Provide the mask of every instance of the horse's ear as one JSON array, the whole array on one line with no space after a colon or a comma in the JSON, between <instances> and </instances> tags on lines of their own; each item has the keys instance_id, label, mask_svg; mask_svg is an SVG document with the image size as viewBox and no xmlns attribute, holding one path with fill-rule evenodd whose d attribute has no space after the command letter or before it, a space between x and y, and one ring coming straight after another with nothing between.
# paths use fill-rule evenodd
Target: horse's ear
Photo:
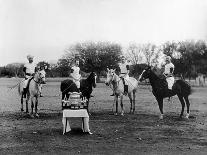
<instances>
[{"instance_id":1,"label":"horse's ear","mask_svg":"<svg viewBox=\"0 0 207 155\"><path fill-rule=\"evenodd\" d=\"M153 66L151 65L149 65L148 69L153 70Z\"/></svg>"},{"instance_id":2,"label":"horse's ear","mask_svg":"<svg viewBox=\"0 0 207 155\"><path fill-rule=\"evenodd\" d=\"M107 66L107 70L109 73L109 68Z\"/></svg>"}]
</instances>

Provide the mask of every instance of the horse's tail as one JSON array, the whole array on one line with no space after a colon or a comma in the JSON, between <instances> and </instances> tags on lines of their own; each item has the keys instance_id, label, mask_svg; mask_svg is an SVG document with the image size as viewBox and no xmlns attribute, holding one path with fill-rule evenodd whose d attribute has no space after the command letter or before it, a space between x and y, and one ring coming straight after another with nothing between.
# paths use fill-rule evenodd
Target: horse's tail
<instances>
[{"instance_id":1,"label":"horse's tail","mask_svg":"<svg viewBox=\"0 0 207 155\"><path fill-rule=\"evenodd\" d=\"M18 92L20 96L21 94L21 87L19 83L18 88Z\"/></svg>"}]
</instances>

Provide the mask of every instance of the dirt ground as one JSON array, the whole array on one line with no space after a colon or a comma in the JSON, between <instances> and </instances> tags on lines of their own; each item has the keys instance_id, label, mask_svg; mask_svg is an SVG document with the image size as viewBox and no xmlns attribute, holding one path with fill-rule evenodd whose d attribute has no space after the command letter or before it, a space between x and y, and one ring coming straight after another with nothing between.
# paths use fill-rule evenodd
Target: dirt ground
<instances>
[{"instance_id":1,"label":"dirt ground","mask_svg":"<svg viewBox=\"0 0 207 155\"><path fill-rule=\"evenodd\" d=\"M111 89L103 84L98 84L93 93L94 97L91 99L89 108L91 112L90 119L90 128L94 135L83 134L81 130L81 121L79 118L71 119L72 132L62 135L63 128L62 123L62 114L60 100L61 100L59 88L60 84L60 79L48 79L47 83L43 88L43 97L39 99L39 118L30 118L20 112L20 99L17 92L17 88L11 89L9 87L13 86L22 79L8 79L0 78L0 154L114 154L141 154L152 155L161 154L165 155L184 154L192 155L199 154L207 154L207 87L193 87L194 93L190 96L191 108L191 115L189 119L179 119L179 115L181 110L181 106L176 96L170 104L166 99L164 102L164 111L165 115L163 120L159 120L159 111L158 106L150 90L150 86L140 86L136 95L136 110L135 114L129 114L129 110L130 106L128 98L124 97L125 116L117 115L113 115L113 97L110 97Z\"/></svg>"}]
</instances>

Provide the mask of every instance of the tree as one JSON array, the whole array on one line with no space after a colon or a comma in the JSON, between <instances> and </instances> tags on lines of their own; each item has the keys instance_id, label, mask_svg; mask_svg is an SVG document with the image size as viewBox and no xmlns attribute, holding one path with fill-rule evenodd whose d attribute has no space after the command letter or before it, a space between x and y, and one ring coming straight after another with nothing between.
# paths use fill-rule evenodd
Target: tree
<instances>
[{"instance_id":1,"label":"tree","mask_svg":"<svg viewBox=\"0 0 207 155\"><path fill-rule=\"evenodd\" d=\"M39 61L41 62L38 62L37 66L38 68L43 67L45 67L43 68L47 71L50 67L50 64L49 63L44 61Z\"/></svg>"},{"instance_id":2,"label":"tree","mask_svg":"<svg viewBox=\"0 0 207 155\"><path fill-rule=\"evenodd\" d=\"M135 44L130 44L127 50L127 58L128 56L131 61L133 65L139 64L142 60L142 45L141 44L137 45L134 43Z\"/></svg>"},{"instance_id":3,"label":"tree","mask_svg":"<svg viewBox=\"0 0 207 155\"><path fill-rule=\"evenodd\" d=\"M7 65L6 66L7 70L10 72L10 76L12 73L12 76L18 77L16 76L22 76L23 74L23 66L25 66L21 63L12 63Z\"/></svg>"},{"instance_id":4,"label":"tree","mask_svg":"<svg viewBox=\"0 0 207 155\"><path fill-rule=\"evenodd\" d=\"M97 72L98 76L108 67L111 67L116 68L118 65L119 60L120 62L120 56L122 53L122 49L120 45L114 43L106 42L96 42L98 43L92 42L85 42L83 43L78 43L74 45L70 46L71 47L66 50L66 54L63 56L67 59L68 63L72 62L76 54L79 54L80 58L80 67L82 71L86 72L90 72L94 71Z\"/></svg>"},{"instance_id":5,"label":"tree","mask_svg":"<svg viewBox=\"0 0 207 155\"><path fill-rule=\"evenodd\" d=\"M144 44L142 50L142 52L145 58L145 60L148 66L149 65L156 65L158 63L159 59L161 52L160 54L160 49L156 48L156 45L152 44L151 44L147 43L149 44Z\"/></svg>"},{"instance_id":6,"label":"tree","mask_svg":"<svg viewBox=\"0 0 207 155\"><path fill-rule=\"evenodd\" d=\"M70 65L71 62L67 59L65 58L61 58L63 59L59 59L57 65L56 71L58 71L60 77L69 77Z\"/></svg>"}]
</instances>

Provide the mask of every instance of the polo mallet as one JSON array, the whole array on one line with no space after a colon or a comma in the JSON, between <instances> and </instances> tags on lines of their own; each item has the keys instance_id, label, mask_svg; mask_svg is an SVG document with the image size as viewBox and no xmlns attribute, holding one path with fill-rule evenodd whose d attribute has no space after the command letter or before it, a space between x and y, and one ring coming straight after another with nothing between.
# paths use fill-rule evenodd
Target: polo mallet
<instances>
[{"instance_id":1,"label":"polo mallet","mask_svg":"<svg viewBox=\"0 0 207 155\"><path fill-rule=\"evenodd\" d=\"M7 87L11 89L10 90L14 89L15 88L26 79L23 79L23 80L19 82L15 85L11 87Z\"/></svg>"}]
</instances>

